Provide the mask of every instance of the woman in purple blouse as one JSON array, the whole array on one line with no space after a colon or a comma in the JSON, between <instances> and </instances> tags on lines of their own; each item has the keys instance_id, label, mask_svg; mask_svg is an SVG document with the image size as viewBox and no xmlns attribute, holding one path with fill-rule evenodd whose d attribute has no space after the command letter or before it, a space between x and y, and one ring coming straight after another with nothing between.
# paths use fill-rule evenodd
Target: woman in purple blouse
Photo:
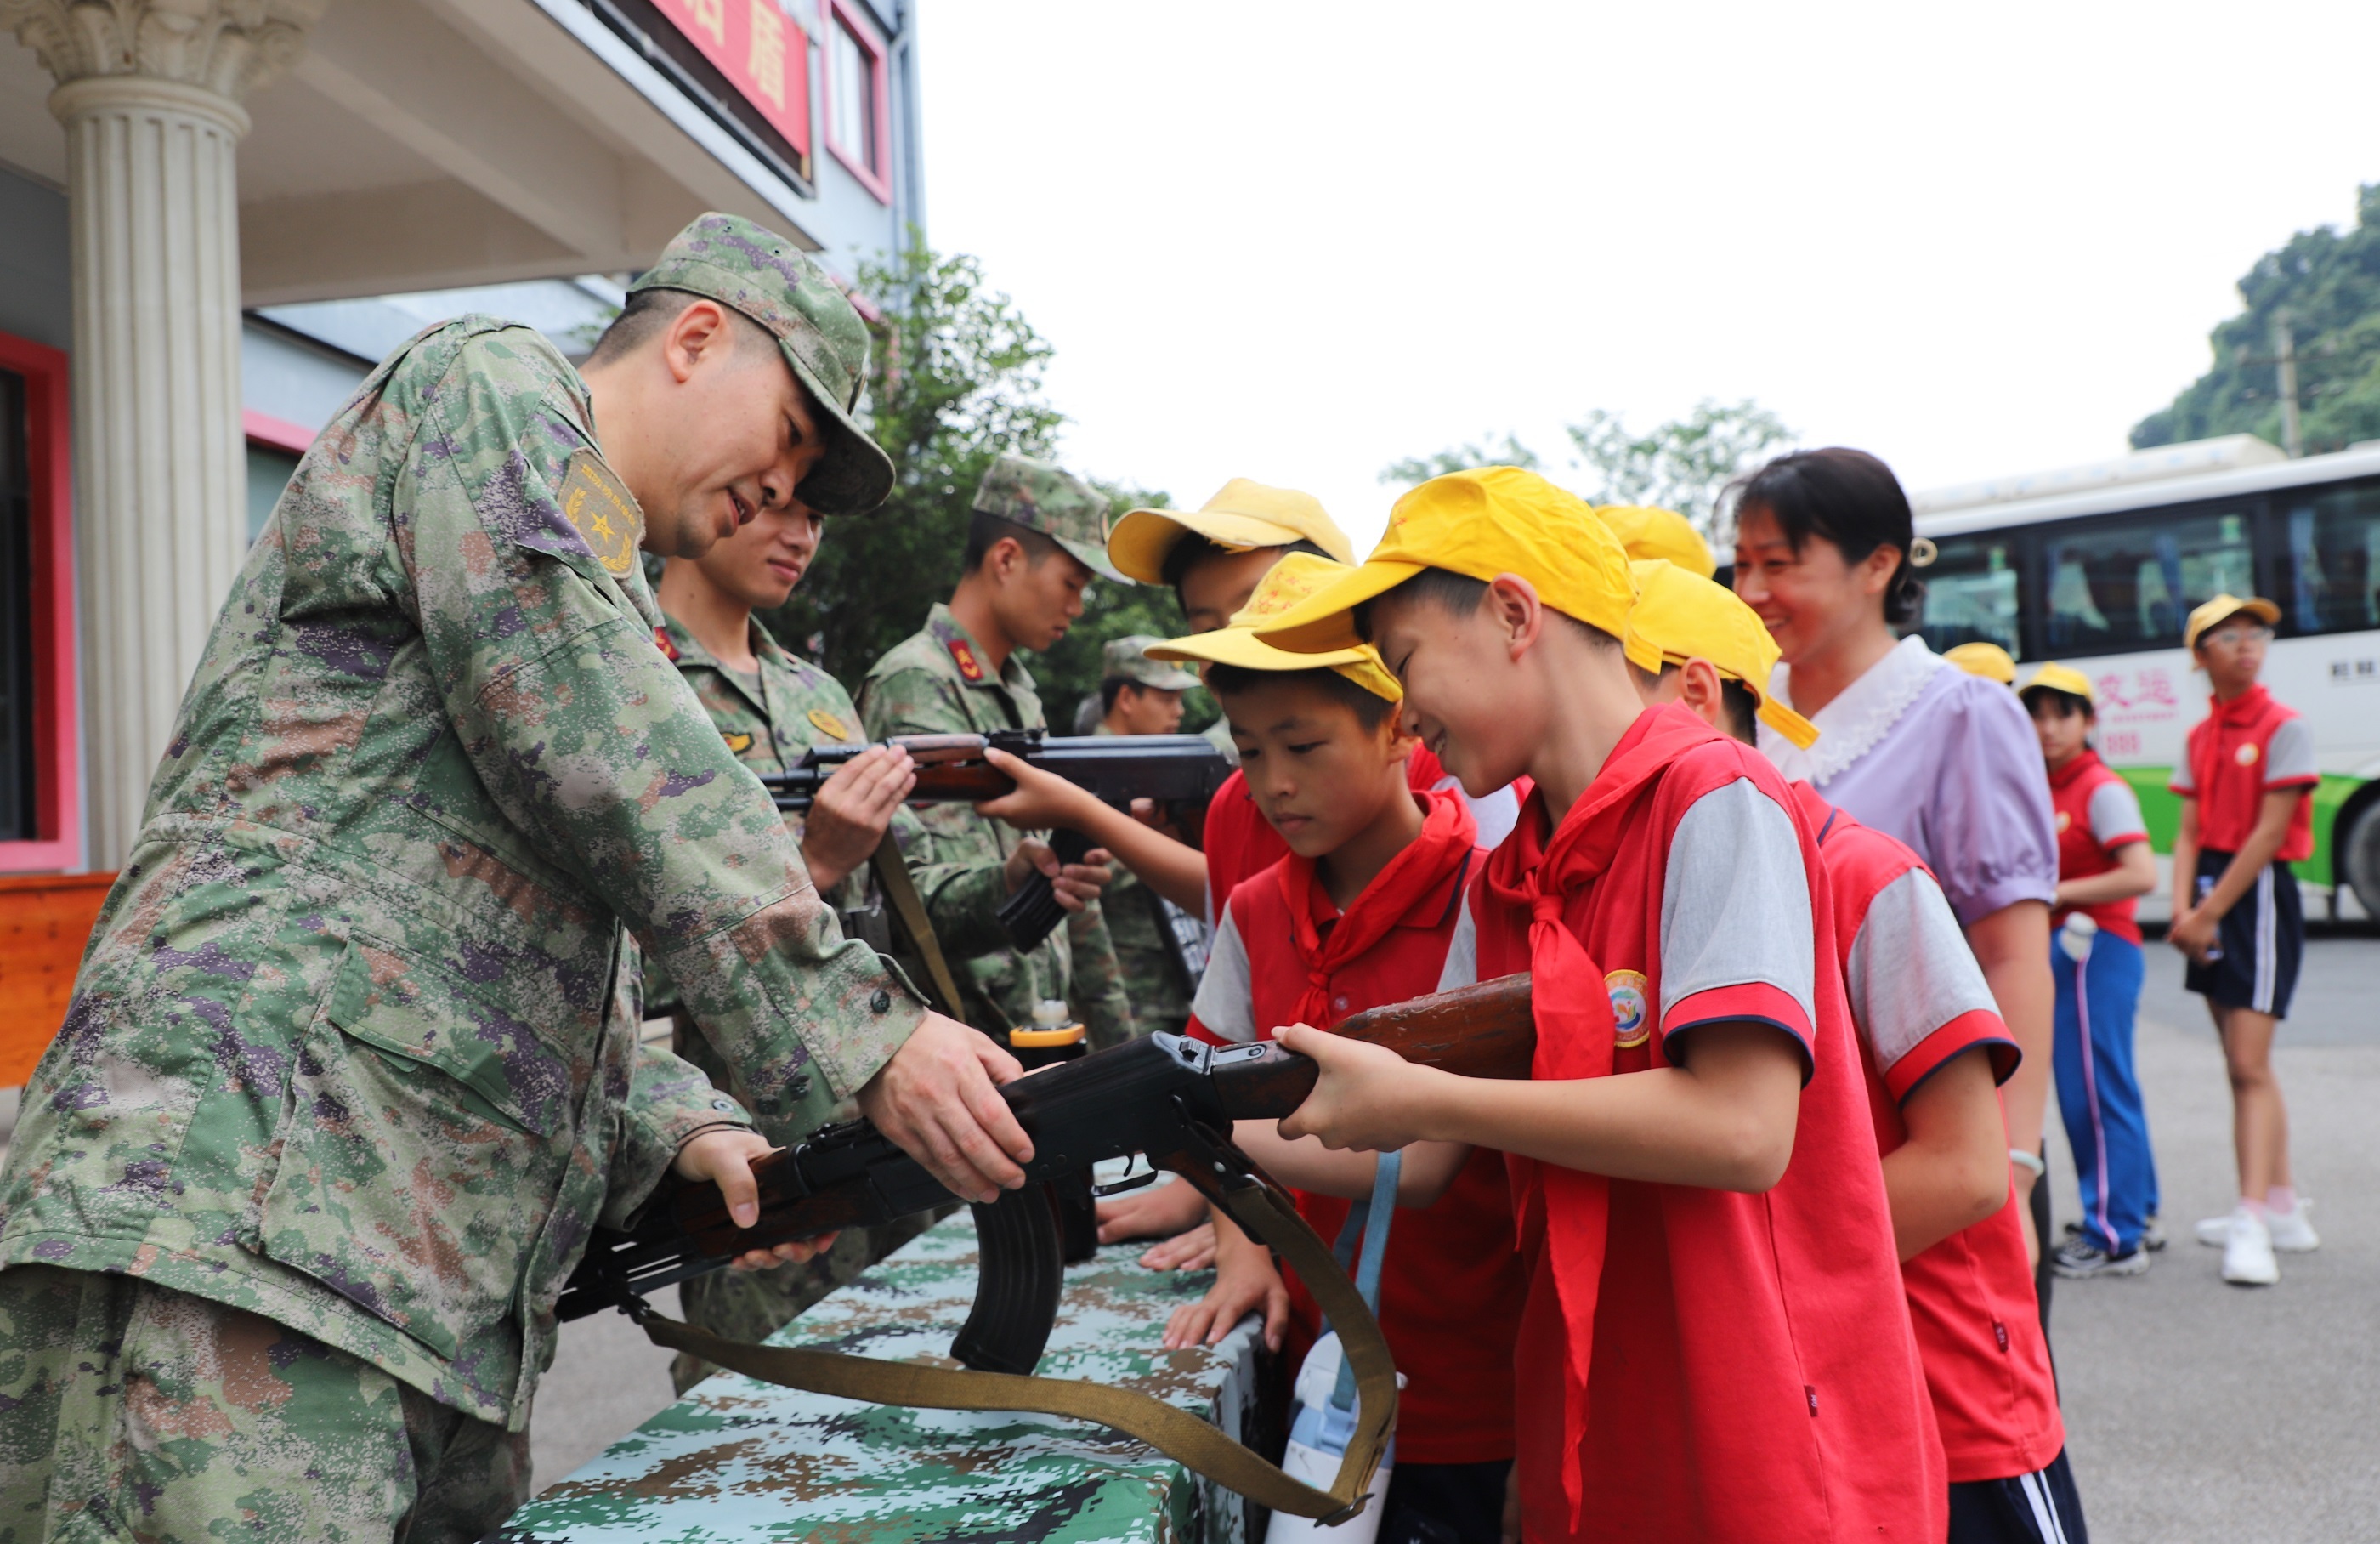
<instances>
[{"instance_id":1,"label":"woman in purple blouse","mask_svg":"<svg viewBox=\"0 0 2380 1544\"><path fill-rule=\"evenodd\" d=\"M2053 988L2049 961L2049 908L2058 872L2048 789L2031 722L2010 690L1949 665L1915 635L1896 638L1893 628L1914 623L1924 593L1909 558L1914 542L1911 505L1889 468L1864 451L1834 448L1791 454L1769 463L1741 484L1733 587L1760 615L1782 651L1771 692L1820 727L1819 739L1803 751L1763 726L1760 745L1789 778L1806 779L1829 801L1913 848L1933 870L1960 920L2023 1060L2003 1091L2018 1192L2031 1198L2050 1074ZM2028 1212L2028 1246L2040 1254Z\"/></svg>"}]
</instances>

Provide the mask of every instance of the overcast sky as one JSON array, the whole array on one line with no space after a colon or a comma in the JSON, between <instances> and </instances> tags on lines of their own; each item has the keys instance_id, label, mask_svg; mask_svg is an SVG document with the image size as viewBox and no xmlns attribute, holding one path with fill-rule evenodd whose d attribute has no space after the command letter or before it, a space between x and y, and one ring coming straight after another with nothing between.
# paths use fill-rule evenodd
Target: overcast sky
<instances>
[{"instance_id":1,"label":"overcast sky","mask_svg":"<svg viewBox=\"0 0 2380 1544\"><path fill-rule=\"evenodd\" d=\"M2352 222L2357 181L2380 179L2371 61L2380 55L2380 6L1998 5L1355 4L925 0L919 39L929 240L974 255L1057 348L1050 383L1070 463L1198 504L1232 475L1308 489L1367 547L1395 492L1375 480L1386 462L1511 428L1543 453L1568 451L1561 426L1599 407L1646 428L1706 397L1758 399L1812 444L1851 443L1885 456L1912 489L2123 454L2127 430L2205 368L2209 327L2238 310L2235 279L2297 228Z\"/></svg>"}]
</instances>

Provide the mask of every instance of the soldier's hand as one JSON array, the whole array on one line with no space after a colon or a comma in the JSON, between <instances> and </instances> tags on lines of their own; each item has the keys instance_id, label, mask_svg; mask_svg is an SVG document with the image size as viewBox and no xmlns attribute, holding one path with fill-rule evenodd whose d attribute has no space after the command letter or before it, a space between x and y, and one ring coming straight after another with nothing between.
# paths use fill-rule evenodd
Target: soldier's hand
<instances>
[{"instance_id":1,"label":"soldier's hand","mask_svg":"<svg viewBox=\"0 0 2380 1544\"><path fill-rule=\"evenodd\" d=\"M822 892L830 889L867 861L879 845L896 810L916 785L916 767L906 748L878 745L843 764L820 785L805 820L801 850L814 884Z\"/></svg>"},{"instance_id":2,"label":"soldier's hand","mask_svg":"<svg viewBox=\"0 0 2380 1544\"><path fill-rule=\"evenodd\" d=\"M975 805L978 812L1027 831L1080 827L1099 801L1080 786L997 748L987 748L985 760L1015 781L1016 788L1003 796Z\"/></svg>"},{"instance_id":3,"label":"soldier's hand","mask_svg":"<svg viewBox=\"0 0 2380 1544\"><path fill-rule=\"evenodd\" d=\"M1079 911L1099 898L1100 893L1111 878L1112 855L1104 849L1092 849L1082 863L1065 865L1052 884L1062 906L1070 911Z\"/></svg>"},{"instance_id":4,"label":"soldier's hand","mask_svg":"<svg viewBox=\"0 0 2380 1544\"><path fill-rule=\"evenodd\" d=\"M777 1149L759 1133L743 1127L716 1127L695 1134L679 1150L672 1167L681 1177L695 1181L708 1180L717 1185L727 1203L731 1218L741 1227L750 1227L759 1219L758 1188L752 1166L757 1160ZM832 1246L837 1235L830 1234L744 1253L732 1262L733 1269L747 1270L808 1261Z\"/></svg>"},{"instance_id":5,"label":"soldier's hand","mask_svg":"<svg viewBox=\"0 0 2380 1544\"><path fill-rule=\"evenodd\" d=\"M1000 1190L1016 1188L1026 1181L1022 1164L1031 1160L1034 1147L996 1088L1022 1074L1017 1061L986 1036L955 1020L929 1012L905 1042L858 1093L860 1111L889 1138L920 1162L954 1194L973 1201L992 1202Z\"/></svg>"}]
</instances>

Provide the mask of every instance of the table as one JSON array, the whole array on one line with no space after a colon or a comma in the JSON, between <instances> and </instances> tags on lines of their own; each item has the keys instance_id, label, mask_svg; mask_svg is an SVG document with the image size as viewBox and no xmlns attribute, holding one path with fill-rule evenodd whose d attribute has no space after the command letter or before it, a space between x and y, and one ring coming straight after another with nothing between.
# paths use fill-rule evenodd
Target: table
<instances>
[{"instance_id":1,"label":"table","mask_svg":"<svg viewBox=\"0 0 2380 1544\"><path fill-rule=\"evenodd\" d=\"M1035 1414L898 1409L804 1393L721 1372L524 1507L497 1537L507 1544L698 1544L831 1539L842 1544L974 1539L1007 1544L1164 1540L1196 1544L1257 1544L1263 1513L1113 1429ZM1215 1348L1166 1352L1159 1343L1169 1313L1206 1291L1209 1273L1152 1272L1135 1263L1144 1245L1115 1245L1068 1270L1060 1316L1038 1372L1132 1387L1200 1413L1237 1438L1278 1425L1277 1379L1251 1318ZM965 1212L930 1230L779 1332L775 1342L942 1365L977 1287L973 1223Z\"/></svg>"}]
</instances>

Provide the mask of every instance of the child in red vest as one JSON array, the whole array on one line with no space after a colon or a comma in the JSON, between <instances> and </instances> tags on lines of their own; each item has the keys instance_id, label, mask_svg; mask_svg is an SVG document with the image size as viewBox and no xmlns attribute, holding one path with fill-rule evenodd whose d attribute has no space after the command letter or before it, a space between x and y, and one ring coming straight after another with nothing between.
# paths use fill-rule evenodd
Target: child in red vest
<instances>
[{"instance_id":1,"label":"child in red vest","mask_svg":"<svg viewBox=\"0 0 2380 1544\"><path fill-rule=\"evenodd\" d=\"M1498 467L1433 479L1399 500L1381 544L1358 571L1257 633L1299 651L1342 648L1367 634L1406 690L1405 717L1467 789L1534 777L1532 799L1473 893L1477 976L1531 971L1538 1039L1532 1082L1464 1079L1300 1026L1281 1039L1323 1066L1315 1093L1281 1130L1343 1148L1387 1149L1422 1139L1475 1143L1508 1152L1529 1283L1515 1359L1520 1524L1528 1539L1940 1540L1947 1528L1942 1453L1911 1331L1817 848L1782 780L1761 756L1680 709L1643 707L1620 641L1636 590L1621 546L1582 503L1530 472Z\"/></svg>"},{"instance_id":2,"label":"child in red vest","mask_svg":"<svg viewBox=\"0 0 2380 1544\"><path fill-rule=\"evenodd\" d=\"M1994 1085L2014 1068L2016 1051L1945 894L1911 848L1828 803L1804 781L1790 788L1817 840L1834 914L1837 955L1856 1027L1910 1313L1947 1456L1952 1544L2083 1544L2083 1517L2063 1447L2062 1420L2007 1164L2005 1125ZM1758 614L1729 590L1666 564L1636 564L1640 598L1629 619L1629 637L1661 655L1660 671L1637 679L1647 702L1682 702L1715 727L1754 744L1757 719L1805 749L1815 728L1765 694L1779 650Z\"/></svg>"},{"instance_id":3,"label":"child in red vest","mask_svg":"<svg viewBox=\"0 0 2380 1544\"><path fill-rule=\"evenodd\" d=\"M1243 627L1174 640L1153 652L1207 664L1206 681L1224 706L1255 804L1286 845L1281 858L1237 884L1223 908L1208 966L1195 999L1188 1033L1214 1044L1249 1043L1291 1022L1334 1023L1351 1014L1437 991L1470 882L1484 866L1473 816L1459 793L1410 789L1406 763L1415 743L1398 725L1399 687L1368 648L1311 657L1274 650ZM1494 1154L1442 1149L1428 1185L1434 1205L1399 1211L1385 1257L1378 1319L1406 1380L1380 1538L1493 1539L1498 1534L1513 1450L1512 1340L1524 1290L1502 1163ZM1268 1342L1300 1357L1321 1331L1319 1308L1302 1284L1276 1271L1268 1250L1218 1217L1215 1286L1168 1325L1169 1348L1218 1342L1251 1309L1263 1310ZM1285 1145L1251 1122L1263 1161L1294 1191L1301 1212L1325 1240L1338 1235L1354 1195L1370 1194L1370 1161L1353 1166L1313 1144ZM1297 553L1272 570L1249 603L1257 616L1281 612L1349 569Z\"/></svg>"},{"instance_id":4,"label":"child in red vest","mask_svg":"<svg viewBox=\"0 0 2380 1544\"><path fill-rule=\"evenodd\" d=\"M2235 1285L2269 1285L2279 1279L2275 1252L2310 1252L2319 1242L2295 1193L2289 1155L2286 1109L2270 1061L2270 1044L2292 994L2306 936L2302 908L2291 864L2312 857L2311 796L2319 780L2311 727L2295 711L2277 701L2257 680L2279 611L2271 600L2219 594L2192 611L2185 626L2185 642L2213 688L2208 716L2190 730L2184 764L2176 769L2169 787L2183 799L2173 855L2173 918L2167 939L2189 957L2185 986L2205 997L2222 1041L2234 1100L2240 1198L2231 1215L2198 1223L2200 1242L2225 1249L2221 1277Z\"/></svg>"},{"instance_id":5,"label":"child in red vest","mask_svg":"<svg viewBox=\"0 0 2380 1544\"><path fill-rule=\"evenodd\" d=\"M2083 1218L2054 1252L2053 1267L2060 1277L2125 1276L2144 1272L2163 1241L2155 1222L2158 1207L2156 1174L2134 1062L2134 1018L2145 974L2136 898L2156 885L2155 864L2139 802L2130 784L2105 764L2088 742L2095 719L2095 689L2082 672L2053 662L2037 668L2018 694L2033 718L2047 770L2058 845L2058 878L2053 910L2054 1071L2059 1106L2078 1179Z\"/></svg>"}]
</instances>

